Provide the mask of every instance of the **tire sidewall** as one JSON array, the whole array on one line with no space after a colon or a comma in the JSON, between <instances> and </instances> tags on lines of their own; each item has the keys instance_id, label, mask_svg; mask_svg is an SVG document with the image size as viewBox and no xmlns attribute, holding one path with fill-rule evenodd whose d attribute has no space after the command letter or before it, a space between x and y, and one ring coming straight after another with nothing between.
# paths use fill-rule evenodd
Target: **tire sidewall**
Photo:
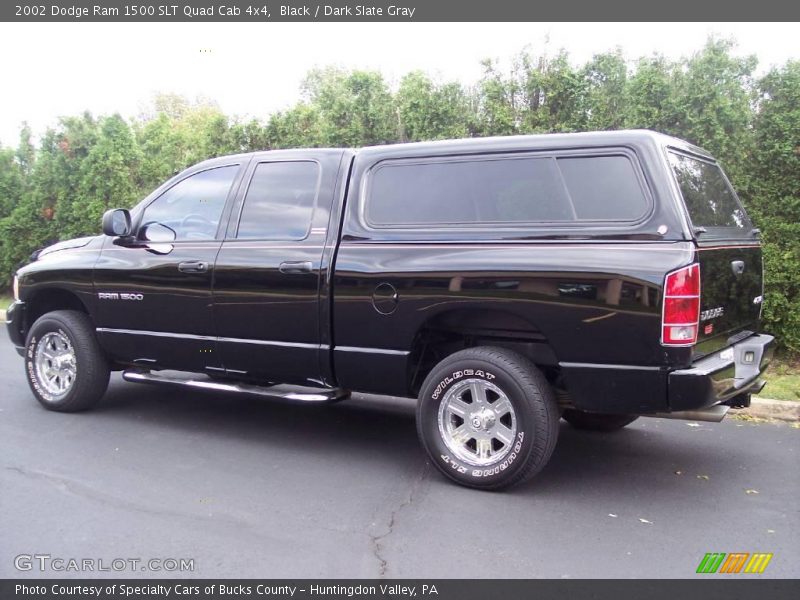
<instances>
[{"instance_id":1,"label":"tire sidewall","mask_svg":"<svg viewBox=\"0 0 800 600\"><path fill-rule=\"evenodd\" d=\"M501 486L524 469L533 451L534 425L530 412L527 408L524 391L514 378L504 370L490 363L481 360L464 358L438 367L429 375L421 391L417 419L420 436L431 459L441 472L460 483L474 487L492 488ZM447 446L440 433L438 416L441 403L449 390L464 379L479 379L492 383L502 390L514 408L517 429L511 452L498 463L487 466L472 465L455 456Z\"/></svg>"},{"instance_id":2,"label":"tire sidewall","mask_svg":"<svg viewBox=\"0 0 800 600\"><path fill-rule=\"evenodd\" d=\"M26 343L25 358L25 373L32 391L39 401L46 406L56 408L69 403L76 393L81 383L81 369L82 359L79 347L74 336L69 328L57 318L48 316L37 321L31 329ZM67 338L72 346L75 357L76 375L71 387L65 395L57 397L49 393L40 383L36 375L35 355L37 346L42 337L51 332L59 333Z\"/></svg>"}]
</instances>

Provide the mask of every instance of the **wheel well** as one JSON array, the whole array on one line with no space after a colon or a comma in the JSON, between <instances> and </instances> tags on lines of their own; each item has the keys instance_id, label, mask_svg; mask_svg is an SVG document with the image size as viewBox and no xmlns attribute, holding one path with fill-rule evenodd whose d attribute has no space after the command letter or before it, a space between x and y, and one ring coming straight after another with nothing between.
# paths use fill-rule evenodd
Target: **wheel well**
<instances>
[{"instance_id":1,"label":"wheel well","mask_svg":"<svg viewBox=\"0 0 800 600\"><path fill-rule=\"evenodd\" d=\"M514 350L525 356L540 368L551 383L558 379L558 362L554 351L541 331L523 317L503 310L485 309L458 309L439 314L425 323L417 332L409 359L408 386L411 393L416 396L424 380L435 365L448 356L465 348L487 345L498 346Z\"/></svg>"},{"instance_id":2,"label":"wheel well","mask_svg":"<svg viewBox=\"0 0 800 600\"><path fill-rule=\"evenodd\" d=\"M29 299L26 299L25 335L36 320L43 315L54 310L74 310L89 314L89 312L81 300L72 292L61 289L47 289L39 292Z\"/></svg>"}]
</instances>

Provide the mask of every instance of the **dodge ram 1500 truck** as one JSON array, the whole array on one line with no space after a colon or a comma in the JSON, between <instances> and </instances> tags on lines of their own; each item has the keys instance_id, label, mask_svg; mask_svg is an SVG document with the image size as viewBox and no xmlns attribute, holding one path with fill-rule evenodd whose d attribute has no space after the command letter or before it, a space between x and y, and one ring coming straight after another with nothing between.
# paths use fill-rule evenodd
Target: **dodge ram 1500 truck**
<instances>
[{"instance_id":1,"label":"dodge ram 1500 truck","mask_svg":"<svg viewBox=\"0 0 800 600\"><path fill-rule=\"evenodd\" d=\"M275 150L215 158L190 168L163 184L131 210L111 209L103 216L102 235L61 242L43 250L18 272L6 326L22 357L33 394L48 410L87 410L105 394L110 371L122 370L124 380L269 395L300 401L340 401L352 391L417 398L417 431L431 462L450 479L474 488L497 489L525 480L544 468L555 446L561 418L579 429L620 429L642 415L719 421L730 407L746 406L764 384L760 377L772 355L774 337L758 332L763 295L760 238L720 166L707 152L680 140L645 130L459 140L350 149Z\"/></svg>"}]
</instances>

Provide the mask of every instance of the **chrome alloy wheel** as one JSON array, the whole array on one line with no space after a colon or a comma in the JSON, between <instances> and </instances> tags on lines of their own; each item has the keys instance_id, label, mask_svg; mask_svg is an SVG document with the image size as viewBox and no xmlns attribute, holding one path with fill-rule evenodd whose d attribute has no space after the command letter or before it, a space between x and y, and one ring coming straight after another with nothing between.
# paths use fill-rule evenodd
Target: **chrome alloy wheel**
<instances>
[{"instance_id":1,"label":"chrome alloy wheel","mask_svg":"<svg viewBox=\"0 0 800 600\"><path fill-rule=\"evenodd\" d=\"M489 466L501 461L511 452L517 430L517 422L513 405L505 394L498 386L484 380L472 378L461 381L448 390L440 403L438 415L439 432L448 449L462 461L475 466Z\"/></svg>"},{"instance_id":2,"label":"chrome alloy wheel","mask_svg":"<svg viewBox=\"0 0 800 600\"><path fill-rule=\"evenodd\" d=\"M53 400L58 400L67 394L74 383L77 372L75 353L70 340L63 334L59 332L49 332L42 337L36 346L34 361L37 380L47 393L53 396Z\"/></svg>"}]
</instances>

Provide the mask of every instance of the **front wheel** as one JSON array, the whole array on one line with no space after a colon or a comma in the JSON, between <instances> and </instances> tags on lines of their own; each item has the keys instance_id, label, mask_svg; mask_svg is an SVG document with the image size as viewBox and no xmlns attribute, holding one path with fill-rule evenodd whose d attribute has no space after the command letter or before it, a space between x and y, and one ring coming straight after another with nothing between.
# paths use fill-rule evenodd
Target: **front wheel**
<instances>
[{"instance_id":1,"label":"front wheel","mask_svg":"<svg viewBox=\"0 0 800 600\"><path fill-rule=\"evenodd\" d=\"M480 489L495 490L515 485L532 477L547 464L557 441L559 413L551 387L541 372L522 355L506 349L495 347L475 347L458 352L442 360L426 378L421 390L417 410L417 428L420 439L433 464L445 475L459 484Z\"/></svg>"},{"instance_id":2,"label":"front wheel","mask_svg":"<svg viewBox=\"0 0 800 600\"><path fill-rule=\"evenodd\" d=\"M38 401L47 409L62 412L74 412L90 408L102 397L108 387L110 368L96 338L94 328L87 314L77 311L61 310L47 313L35 321L27 337L25 359L26 373L30 387Z\"/></svg>"},{"instance_id":3,"label":"front wheel","mask_svg":"<svg viewBox=\"0 0 800 600\"><path fill-rule=\"evenodd\" d=\"M577 429L592 431L601 431L606 432L619 430L636 420L638 416L611 414L606 414L590 413L573 409L566 409L562 416L570 425Z\"/></svg>"}]
</instances>

